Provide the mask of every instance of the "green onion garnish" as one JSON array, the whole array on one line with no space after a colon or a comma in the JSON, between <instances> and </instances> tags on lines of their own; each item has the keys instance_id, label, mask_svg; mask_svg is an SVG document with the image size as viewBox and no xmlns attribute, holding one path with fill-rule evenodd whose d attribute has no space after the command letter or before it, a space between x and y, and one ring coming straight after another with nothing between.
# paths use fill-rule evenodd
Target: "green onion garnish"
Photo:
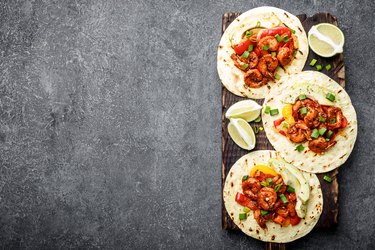
<instances>
[{"instance_id":1,"label":"green onion garnish","mask_svg":"<svg viewBox=\"0 0 375 250\"><path fill-rule=\"evenodd\" d=\"M331 65L329 64L328 63L325 67L328 72L331 68Z\"/></svg>"},{"instance_id":2,"label":"green onion garnish","mask_svg":"<svg viewBox=\"0 0 375 250\"><path fill-rule=\"evenodd\" d=\"M261 210L261 215L263 216L269 213L267 212L269 211L264 210Z\"/></svg>"},{"instance_id":3,"label":"green onion garnish","mask_svg":"<svg viewBox=\"0 0 375 250\"><path fill-rule=\"evenodd\" d=\"M316 59L312 59L309 65L312 66L314 66L316 64L317 60Z\"/></svg>"},{"instance_id":4,"label":"green onion garnish","mask_svg":"<svg viewBox=\"0 0 375 250\"><path fill-rule=\"evenodd\" d=\"M276 38L278 42L281 42L282 41L282 37L278 34L274 36L276 37L274 38Z\"/></svg>"},{"instance_id":5,"label":"green onion garnish","mask_svg":"<svg viewBox=\"0 0 375 250\"><path fill-rule=\"evenodd\" d=\"M296 31L292 29L289 28L290 32L291 31L294 35Z\"/></svg>"},{"instance_id":6,"label":"green onion garnish","mask_svg":"<svg viewBox=\"0 0 375 250\"><path fill-rule=\"evenodd\" d=\"M300 109L301 116L302 115L306 115L307 113L307 107L304 107Z\"/></svg>"},{"instance_id":7,"label":"green onion garnish","mask_svg":"<svg viewBox=\"0 0 375 250\"><path fill-rule=\"evenodd\" d=\"M253 45L251 43L248 47L248 51L251 52L253 51Z\"/></svg>"},{"instance_id":8,"label":"green onion garnish","mask_svg":"<svg viewBox=\"0 0 375 250\"><path fill-rule=\"evenodd\" d=\"M256 25L257 28L260 27L261 24L259 20Z\"/></svg>"},{"instance_id":9,"label":"green onion garnish","mask_svg":"<svg viewBox=\"0 0 375 250\"><path fill-rule=\"evenodd\" d=\"M271 52L271 56L273 57L276 57L276 52Z\"/></svg>"},{"instance_id":10,"label":"green onion garnish","mask_svg":"<svg viewBox=\"0 0 375 250\"><path fill-rule=\"evenodd\" d=\"M278 192L280 189L282 184L277 184L274 188L275 192Z\"/></svg>"},{"instance_id":11,"label":"green onion garnish","mask_svg":"<svg viewBox=\"0 0 375 250\"><path fill-rule=\"evenodd\" d=\"M246 31L245 37L247 38L251 38L249 37L253 36L253 32L251 31Z\"/></svg>"},{"instance_id":12,"label":"green onion garnish","mask_svg":"<svg viewBox=\"0 0 375 250\"><path fill-rule=\"evenodd\" d=\"M333 124L337 121L336 120L335 118L330 118L330 119L329 123L332 124Z\"/></svg>"},{"instance_id":13,"label":"green onion garnish","mask_svg":"<svg viewBox=\"0 0 375 250\"><path fill-rule=\"evenodd\" d=\"M242 220L248 219L247 218L247 214L245 213L240 213L239 215L239 219Z\"/></svg>"},{"instance_id":14,"label":"green onion garnish","mask_svg":"<svg viewBox=\"0 0 375 250\"><path fill-rule=\"evenodd\" d=\"M283 128L289 128L289 124L285 122L283 124Z\"/></svg>"},{"instance_id":15,"label":"green onion garnish","mask_svg":"<svg viewBox=\"0 0 375 250\"><path fill-rule=\"evenodd\" d=\"M251 211L251 209L247 207L244 207L243 210L246 214L247 213Z\"/></svg>"},{"instance_id":16,"label":"green onion garnish","mask_svg":"<svg viewBox=\"0 0 375 250\"><path fill-rule=\"evenodd\" d=\"M260 131L259 130L258 126L254 125L253 128L254 133L256 134Z\"/></svg>"},{"instance_id":17,"label":"green onion garnish","mask_svg":"<svg viewBox=\"0 0 375 250\"><path fill-rule=\"evenodd\" d=\"M267 178L267 181L269 184L272 183L272 178Z\"/></svg>"},{"instance_id":18,"label":"green onion garnish","mask_svg":"<svg viewBox=\"0 0 375 250\"><path fill-rule=\"evenodd\" d=\"M283 37L283 40L285 43L289 41L289 37L287 35Z\"/></svg>"},{"instance_id":19,"label":"green onion garnish","mask_svg":"<svg viewBox=\"0 0 375 250\"><path fill-rule=\"evenodd\" d=\"M318 64L317 66L316 64L316 68L318 71L322 70L322 65Z\"/></svg>"},{"instance_id":20,"label":"green onion garnish","mask_svg":"<svg viewBox=\"0 0 375 250\"><path fill-rule=\"evenodd\" d=\"M295 58L297 53L298 51L298 50L294 50L293 55Z\"/></svg>"},{"instance_id":21,"label":"green onion garnish","mask_svg":"<svg viewBox=\"0 0 375 250\"><path fill-rule=\"evenodd\" d=\"M279 110L277 109L273 109L271 110L270 111L270 115L273 116L279 114Z\"/></svg>"},{"instance_id":22,"label":"green onion garnish","mask_svg":"<svg viewBox=\"0 0 375 250\"><path fill-rule=\"evenodd\" d=\"M265 129L263 127L259 127L259 131L263 131Z\"/></svg>"},{"instance_id":23,"label":"green onion garnish","mask_svg":"<svg viewBox=\"0 0 375 250\"><path fill-rule=\"evenodd\" d=\"M280 76L277 72L274 76L276 78L274 79L280 80L281 77Z\"/></svg>"},{"instance_id":24,"label":"green onion garnish","mask_svg":"<svg viewBox=\"0 0 375 250\"><path fill-rule=\"evenodd\" d=\"M267 51L268 49L269 51L270 45L266 44L268 45L264 45L263 48L263 49Z\"/></svg>"},{"instance_id":25,"label":"green onion garnish","mask_svg":"<svg viewBox=\"0 0 375 250\"><path fill-rule=\"evenodd\" d=\"M287 203L288 203L288 199L286 198L284 194L280 194L279 196L282 201L284 204Z\"/></svg>"},{"instance_id":26,"label":"green onion garnish","mask_svg":"<svg viewBox=\"0 0 375 250\"><path fill-rule=\"evenodd\" d=\"M260 117L262 116L258 116L254 121L255 122L260 122L262 118Z\"/></svg>"},{"instance_id":27,"label":"green onion garnish","mask_svg":"<svg viewBox=\"0 0 375 250\"><path fill-rule=\"evenodd\" d=\"M326 137L326 141L329 142L331 140L327 138Z\"/></svg>"},{"instance_id":28,"label":"green onion garnish","mask_svg":"<svg viewBox=\"0 0 375 250\"><path fill-rule=\"evenodd\" d=\"M301 95L297 98L300 100L305 100L306 99L306 95L304 94Z\"/></svg>"},{"instance_id":29,"label":"green onion garnish","mask_svg":"<svg viewBox=\"0 0 375 250\"><path fill-rule=\"evenodd\" d=\"M335 101L335 96L333 94L329 93L327 93L326 98L327 99L331 101L331 102Z\"/></svg>"},{"instance_id":30,"label":"green onion garnish","mask_svg":"<svg viewBox=\"0 0 375 250\"><path fill-rule=\"evenodd\" d=\"M322 117L319 117L319 121L322 122L326 122L326 118Z\"/></svg>"},{"instance_id":31,"label":"green onion garnish","mask_svg":"<svg viewBox=\"0 0 375 250\"><path fill-rule=\"evenodd\" d=\"M250 53L248 51L244 51L242 55L243 58L248 58L248 57Z\"/></svg>"},{"instance_id":32,"label":"green onion garnish","mask_svg":"<svg viewBox=\"0 0 375 250\"><path fill-rule=\"evenodd\" d=\"M323 126L320 130L319 128L319 133L320 135L324 135L324 133L328 130L324 127Z\"/></svg>"},{"instance_id":33,"label":"green onion garnish","mask_svg":"<svg viewBox=\"0 0 375 250\"><path fill-rule=\"evenodd\" d=\"M261 184L261 185L265 187L268 187L270 185L266 182L263 181L259 183Z\"/></svg>"},{"instance_id":34,"label":"green onion garnish","mask_svg":"<svg viewBox=\"0 0 375 250\"><path fill-rule=\"evenodd\" d=\"M319 137L319 135L320 135L318 130L316 129L314 129L311 134L311 137L315 139Z\"/></svg>"},{"instance_id":35,"label":"green onion garnish","mask_svg":"<svg viewBox=\"0 0 375 250\"><path fill-rule=\"evenodd\" d=\"M266 105L264 113L265 112L267 115L270 111L270 107L268 106L267 106Z\"/></svg>"},{"instance_id":36,"label":"green onion garnish","mask_svg":"<svg viewBox=\"0 0 375 250\"><path fill-rule=\"evenodd\" d=\"M250 177L247 175L246 175L242 177L242 180L245 181Z\"/></svg>"},{"instance_id":37,"label":"green onion garnish","mask_svg":"<svg viewBox=\"0 0 375 250\"><path fill-rule=\"evenodd\" d=\"M286 191L290 193L295 192L295 189L292 187L288 185L287 188L287 190Z\"/></svg>"},{"instance_id":38,"label":"green onion garnish","mask_svg":"<svg viewBox=\"0 0 375 250\"><path fill-rule=\"evenodd\" d=\"M302 152L304 149L303 145L301 144L299 144L296 148L298 152Z\"/></svg>"},{"instance_id":39,"label":"green onion garnish","mask_svg":"<svg viewBox=\"0 0 375 250\"><path fill-rule=\"evenodd\" d=\"M247 65L246 63L242 65L242 69L244 69L244 70L248 67L248 63Z\"/></svg>"},{"instance_id":40,"label":"green onion garnish","mask_svg":"<svg viewBox=\"0 0 375 250\"><path fill-rule=\"evenodd\" d=\"M333 131L329 130L326 134L326 138L330 139L333 134Z\"/></svg>"},{"instance_id":41,"label":"green onion garnish","mask_svg":"<svg viewBox=\"0 0 375 250\"><path fill-rule=\"evenodd\" d=\"M332 183L332 178L326 175L323 177L324 180L330 183L331 181Z\"/></svg>"}]
</instances>

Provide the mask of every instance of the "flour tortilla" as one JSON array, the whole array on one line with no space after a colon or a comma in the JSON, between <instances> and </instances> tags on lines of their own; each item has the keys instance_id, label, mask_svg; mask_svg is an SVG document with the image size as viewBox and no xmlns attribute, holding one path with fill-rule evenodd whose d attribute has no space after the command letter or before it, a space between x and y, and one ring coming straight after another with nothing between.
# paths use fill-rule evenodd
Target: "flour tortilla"
<instances>
[{"instance_id":1,"label":"flour tortilla","mask_svg":"<svg viewBox=\"0 0 375 250\"><path fill-rule=\"evenodd\" d=\"M256 99L264 98L268 94L270 89L275 83L270 81L267 85L265 85L260 88L250 88L245 85L244 80L244 72L234 66L233 60L230 57L234 50L231 46L231 38L233 44L238 44L242 38L242 34L247 30L255 27L259 20L261 27L270 28L284 24L295 31L295 35L298 39L298 44L299 50L296 55L296 57L290 64L285 67L285 71L279 69L278 73L281 77L293 73L302 71L308 55L308 43L306 34L299 19L290 13L278 8L265 6L252 9L242 14L231 23L225 31L218 46L217 67L219 76L224 86L231 92L236 95Z\"/></svg>"},{"instance_id":2,"label":"flour tortilla","mask_svg":"<svg viewBox=\"0 0 375 250\"><path fill-rule=\"evenodd\" d=\"M267 137L275 149L284 159L302 170L313 173L322 173L330 171L345 163L353 148L357 137L357 120L356 113L349 97L345 90L337 83L326 75L319 72L309 71L299 73L284 77L272 88L270 93L266 98L262 107L268 106L273 109L278 108L280 114L273 116L262 112L262 116L263 124ZM304 94L319 101L320 105L324 101L324 105L330 103L335 106L340 107L344 115L348 121L348 126L335 137L336 144L322 154L317 154L309 150L308 146L308 142L302 143L305 149L302 153L296 150L297 143L292 142L286 137L282 135L274 129L273 121L282 117L281 112L283 106L291 101L296 99L300 94ZM335 95L336 100L332 103L324 97L329 92Z\"/></svg>"},{"instance_id":3,"label":"flour tortilla","mask_svg":"<svg viewBox=\"0 0 375 250\"><path fill-rule=\"evenodd\" d=\"M224 204L227 211L234 223L246 234L261 241L281 243L291 242L308 234L315 226L322 212L323 206L323 198L319 180L315 174L304 172L301 171L308 182L310 186L310 197L307 203L307 212L305 218L302 219L299 224L295 226L281 227L280 225L270 221L266 223L268 229L262 229L258 224L255 219L252 211L249 212L246 220L239 220L239 214L243 213L243 206L239 205L235 200L236 192L242 192L242 178L244 175L248 175L253 167L258 164L267 165L270 158L275 158L279 156L276 151L264 150L255 151L241 157L232 167L226 178L223 194Z\"/></svg>"}]
</instances>

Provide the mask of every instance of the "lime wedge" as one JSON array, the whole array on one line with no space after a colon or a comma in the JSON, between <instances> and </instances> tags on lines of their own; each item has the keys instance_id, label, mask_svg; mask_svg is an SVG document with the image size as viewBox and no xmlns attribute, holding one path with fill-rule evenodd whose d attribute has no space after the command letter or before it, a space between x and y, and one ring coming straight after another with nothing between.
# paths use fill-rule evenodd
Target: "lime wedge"
<instances>
[{"instance_id":1,"label":"lime wedge","mask_svg":"<svg viewBox=\"0 0 375 250\"><path fill-rule=\"evenodd\" d=\"M248 122L252 121L259 117L262 106L261 106L254 101L250 100L243 100L245 101L240 101L232 105L227 111L225 115L227 119L234 118L241 118Z\"/></svg>"},{"instance_id":2,"label":"lime wedge","mask_svg":"<svg viewBox=\"0 0 375 250\"><path fill-rule=\"evenodd\" d=\"M240 118L231 118L229 123L228 126L228 132L231 137L236 144L240 147L246 150L252 150L255 146L256 140L254 132L252 128L249 123L248 123L244 120Z\"/></svg>"},{"instance_id":3,"label":"lime wedge","mask_svg":"<svg viewBox=\"0 0 375 250\"><path fill-rule=\"evenodd\" d=\"M331 57L338 53L343 53L344 40L345 41L343 32L336 26L328 23L322 23L311 27L310 31L308 33L308 40L310 48L317 54L323 57Z\"/></svg>"}]
</instances>

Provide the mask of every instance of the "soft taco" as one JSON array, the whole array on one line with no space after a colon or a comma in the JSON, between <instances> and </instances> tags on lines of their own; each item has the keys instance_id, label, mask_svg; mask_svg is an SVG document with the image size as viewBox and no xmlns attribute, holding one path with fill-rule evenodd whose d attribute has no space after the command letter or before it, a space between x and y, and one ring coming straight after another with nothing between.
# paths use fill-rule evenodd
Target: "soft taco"
<instances>
[{"instance_id":1,"label":"soft taco","mask_svg":"<svg viewBox=\"0 0 375 250\"><path fill-rule=\"evenodd\" d=\"M302 71L308 55L308 43L306 34L299 19L295 16L281 9L270 7L259 7L250 10L242 14L231 23L225 31L218 46L217 67L219 76L224 86L231 92L236 95L250 98L259 99L263 98L268 94L271 87L281 77L293 73Z\"/></svg>"},{"instance_id":2,"label":"soft taco","mask_svg":"<svg viewBox=\"0 0 375 250\"><path fill-rule=\"evenodd\" d=\"M223 198L225 207L229 215L235 224L246 234L261 241L281 243L291 242L306 235L313 229L319 218L322 212L323 206L323 199L319 181L316 175L298 170L297 168L281 159L275 151L265 150L252 152L240 158L233 166L227 176L223 191Z\"/></svg>"},{"instance_id":3,"label":"soft taco","mask_svg":"<svg viewBox=\"0 0 375 250\"><path fill-rule=\"evenodd\" d=\"M302 170L314 173L321 173L330 171L342 165L348 158L353 148L357 135L357 122L356 113L349 97L345 90L335 81L324 74L317 72L309 71L305 71L285 77L273 87L270 93L265 99L263 106L262 117L263 123L267 137L273 146L280 154L284 159Z\"/></svg>"}]
</instances>

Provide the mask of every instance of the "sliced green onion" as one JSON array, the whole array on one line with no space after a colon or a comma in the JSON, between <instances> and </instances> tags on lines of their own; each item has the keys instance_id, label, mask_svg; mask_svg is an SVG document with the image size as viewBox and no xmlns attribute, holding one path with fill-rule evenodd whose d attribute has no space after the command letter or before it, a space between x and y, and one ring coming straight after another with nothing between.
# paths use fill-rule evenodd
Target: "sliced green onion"
<instances>
[{"instance_id":1,"label":"sliced green onion","mask_svg":"<svg viewBox=\"0 0 375 250\"><path fill-rule=\"evenodd\" d=\"M330 119L329 123L332 124L333 124L337 121L336 120L335 118L330 118Z\"/></svg>"},{"instance_id":2,"label":"sliced green onion","mask_svg":"<svg viewBox=\"0 0 375 250\"><path fill-rule=\"evenodd\" d=\"M301 94L298 98L300 100L305 100L306 99L306 95L305 94Z\"/></svg>"},{"instance_id":3,"label":"sliced green onion","mask_svg":"<svg viewBox=\"0 0 375 250\"><path fill-rule=\"evenodd\" d=\"M285 43L289 41L289 37L287 35L283 37L283 40Z\"/></svg>"},{"instance_id":4,"label":"sliced green onion","mask_svg":"<svg viewBox=\"0 0 375 250\"><path fill-rule=\"evenodd\" d=\"M264 210L261 210L261 215L263 216L269 213L267 212L269 211Z\"/></svg>"},{"instance_id":5,"label":"sliced green onion","mask_svg":"<svg viewBox=\"0 0 375 250\"><path fill-rule=\"evenodd\" d=\"M327 99L331 101L331 102L335 101L335 96L331 93L327 93L326 98Z\"/></svg>"},{"instance_id":6,"label":"sliced green onion","mask_svg":"<svg viewBox=\"0 0 375 250\"><path fill-rule=\"evenodd\" d=\"M276 78L274 79L280 80L281 77L280 76L277 72L274 76Z\"/></svg>"},{"instance_id":7,"label":"sliced green onion","mask_svg":"<svg viewBox=\"0 0 375 250\"><path fill-rule=\"evenodd\" d=\"M312 66L314 66L316 64L317 60L316 59L312 59L309 65Z\"/></svg>"},{"instance_id":8,"label":"sliced green onion","mask_svg":"<svg viewBox=\"0 0 375 250\"><path fill-rule=\"evenodd\" d=\"M259 116L253 121L256 122L260 122L262 120L261 116Z\"/></svg>"},{"instance_id":9,"label":"sliced green onion","mask_svg":"<svg viewBox=\"0 0 375 250\"><path fill-rule=\"evenodd\" d=\"M247 175L246 175L242 177L242 180L245 181L250 177Z\"/></svg>"},{"instance_id":10,"label":"sliced green onion","mask_svg":"<svg viewBox=\"0 0 375 250\"><path fill-rule=\"evenodd\" d=\"M332 178L326 175L323 177L324 180L330 183L331 181L332 183Z\"/></svg>"},{"instance_id":11,"label":"sliced green onion","mask_svg":"<svg viewBox=\"0 0 375 250\"><path fill-rule=\"evenodd\" d=\"M282 184L277 184L274 188L275 192L278 192L280 189Z\"/></svg>"},{"instance_id":12,"label":"sliced green onion","mask_svg":"<svg viewBox=\"0 0 375 250\"><path fill-rule=\"evenodd\" d=\"M280 194L279 196L282 201L284 204L287 203L288 203L288 199L286 198L284 194Z\"/></svg>"},{"instance_id":13,"label":"sliced green onion","mask_svg":"<svg viewBox=\"0 0 375 250\"><path fill-rule=\"evenodd\" d=\"M256 25L257 28L260 27L261 24L259 20Z\"/></svg>"},{"instance_id":14,"label":"sliced green onion","mask_svg":"<svg viewBox=\"0 0 375 250\"><path fill-rule=\"evenodd\" d=\"M311 137L315 139L319 137L319 135L320 135L318 130L316 129L314 129L311 134Z\"/></svg>"},{"instance_id":15,"label":"sliced green onion","mask_svg":"<svg viewBox=\"0 0 375 250\"><path fill-rule=\"evenodd\" d=\"M333 134L333 131L329 130L326 134L326 138L329 139L330 139Z\"/></svg>"},{"instance_id":16,"label":"sliced green onion","mask_svg":"<svg viewBox=\"0 0 375 250\"><path fill-rule=\"evenodd\" d=\"M320 130L319 128L319 133L320 135L324 135L324 133L328 130L324 127L323 126Z\"/></svg>"},{"instance_id":17,"label":"sliced green onion","mask_svg":"<svg viewBox=\"0 0 375 250\"><path fill-rule=\"evenodd\" d=\"M266 105L264 113L265 112L267 115L270 111L270 107L268 106L267 106Z\"/></svg>"},{"instance_id":18,"label":"sliced green onion","mask_svg":"<svg viewBox=\"0 0 375 250\"><path fill-rule=\"evenodd\" d=\"M329 142L331 140L327 138L326 137L326 141Z\"/></svg>"},{"instance_id":19,"label":"sliced green onion","mask_svg":"<svg viewBox=\"0 0 375 250\"><path fill-rule=\"evenodd\" d=\"M289 29L294 35L296 31L290 28Z\"/></svg>"},{"instance_id":20,"label":"sliced green onion","mask_svg":"<svg viewBox=\"0 0 375 250\"><path fill-rule=\"evenodd\" d=\"M274 38L276 38L278 42L281 42L282 41L282 37L278 34L274 36L276 37Z\"/></svg>"},{"instance_id":21,"label":"sliced green onion","mask_svg":"<svg viewBox=\"0 0 375 250\"><path fill-rule=\"evenodd\" d=\"M260 181L260 185L265 186L263 187L267 187L270 185L266 182L262 181L261 183Z\"/></svg>"},{"instance_id":22,"label":"sliced green onion","mask_svg":"<svg viewBox=\"0 0 375 250\"><path fill-rule=\"evenodd\" d=\"M285 122L283 124L283 128L289 128L289 124Z\"/></svg>"},{"instance_id":23,"label":"sliced green onion","mask_svg":"<svg viewBox=\"0 0 375 250\"><path fill-rule=\"evenodd\" d=\"M253 51L253 45L251 43L248 47L248 51L251 52Z\"/></svg>"},{"instance_id":24,"label":"sliced green onion","mask_svg":"<svg viewBox=\"0 0 375 250\"><path fill-rule=\"evenodd\" d=\"M304 107L300 109L301 116L302 115L306 115L307 113L307 107Z\"/></svg>"},{"instance_id":25,"label":"sliced green onion","mask_svg":"<svg viewBox=\"0 0 375 250\"><path fill-rule=\"evenodd\" d=\"M322 117L319 117L319 121L322 122L326 122L326 118Z\"/></svg>"},{"instance_id":26,"label":"sliced green onion","mask_svg":"<svg viewBox=\"0 0 375 250\"><path fill-rule=\"evenodd\" d=\"M269 51L270 45L266 44L268 45L264 45L263 48L263 49L267 51L268 49Z\"/></svg>"},{"instance_id":27,"label":"sliced green onion","mask_svg":"<svg viewBox=\"0 0 375 250\"><path fill-rule=\"evenodd\" d=\"M248 219L247 218L247 214L245 213L240 213L239 215L239 219L242 220Z\"/></svg>"},{"instance_id":28,"label":"sliced green onion","mask_svg":"<svg viewBox=\"0 0 375 250\"><path fill-rule=\"evenodd\" d=\"M242 55L243 58L248 58L248 57L250 53L248 51L244 51Z\"/></svg>"},{"instance_id":29,"label":"sliced green onion","mask_svg":"<svg viewBox=\"0 0 375 250\"><path fill-rule=\"evenodd\" d=\"M323 70L322 69L322 65L318 64L317 66L316 64L316 69L319 71Z\"/></svg>"},{"instance_id":30,"label":"sliced green onion","mask_svg":"<svg viewBox=\"0 0 375 250\"><path fill-rule=\"evenodd\" d=\"M259 131L263 131L265 129L263 127L259 127Z\"/></svg>"},{"instance_id":31,"label":"sliced green onion","mask_svg":"<svg viewBox=\"0 0 375 250\"><path fill-rule=\"evenodd\" d=\"M287 190L286 191L290 193L295 192L295 189L292 187L288 185L287 188Z\"/></svg>"},{"instance_id":32,"label":"sliced green onion","mask_svg":"<svg viewBox=\"0 0 375 250\"><path fill-rule=\"evenodd\" d=\"M271 52L271 56L273 57L276 57L276 52Z\"/></svg>"},{"instance_id":33,"label":"sliced green onion","mask_svg":"<svg viewBox=\"0 0 375 250\"><path fill-rule=\"evenodd\" d=\"M253 32L251 31L246 31L245 37L248 38L252 37L253 36Z\"/></svg>"},{"instance_id":34,"label":"sliced green onion","mask_svg":"<svg viewBox=\"0 0 375 250\"><path fill-rule=\"evenodd\" d=\"M303 145L301 144L299 144L296 148L298 152L302 152L304 149Z\"/></svg>"},{"instance_id":35,"label":"sliced green onion","mask_svg":"<svg viewBox=\"0 0 375 250\"><path fill-rule=\"evenodd\" d=\"M270 111L270 115L273 116L279 114L279 110L277 109L273 109L271 110Z\"/></svg>"},{"instance_id":36,"label":"sliced green onion","mask_svg":"<svg viewBox=\"0 0 375 250\"><path fill-rule=\"evenodd\" d=\"M272 183L272 178L267 178L267 181L269 184Z\"/></svg>"},{"instance_id":37,"label":"sliced green onion","mask_svg":"<svg viewBox=\"0 0 375 250\"><path fill-rule=\"evenodd\" d=\"M251 211L251 209L247 207L244 207L243 210L246 214L247 213Z\"/></svg>"},{"instance_id":38,"label":"sliced green onion","mask_svg":"<svg viewBox=\"0 0 375 250\"><path fill-rule=\"evenodd\" d=\"M254 125L253 128L254 133L257 134L258 134L259 130L258 126Z\"/></svg>"},{"instance_id":39,"label":"sliced green onion","mask_svg":"<svg viewBox=\"0 0 375 250\"><path fill-rule=\"evenodd\" d=\"M298 50L294 50L293 55L295 57L296 57Z\"/></svg>"},{"instance_id":40,"label":"sliced green onion","mask_svg":"<svg viewBox=\"0 0 375 250\"><path fill-rule=\"evenodd\" d=\"M330 71L331 67L330 63L329 65L328 63L325 67L327 71Z\"/></svg>"},{"instance_id":41,"label":"sliced green onion","mask_svg":"<svg viewBox=\"0 0 375 250\"><path fill-rule=\"evenodd\" d=\"M247 65L246 63L242 65L242 69L244 69L244 70L248 67L248 63Z\"/></svg>"}]
</instances>

